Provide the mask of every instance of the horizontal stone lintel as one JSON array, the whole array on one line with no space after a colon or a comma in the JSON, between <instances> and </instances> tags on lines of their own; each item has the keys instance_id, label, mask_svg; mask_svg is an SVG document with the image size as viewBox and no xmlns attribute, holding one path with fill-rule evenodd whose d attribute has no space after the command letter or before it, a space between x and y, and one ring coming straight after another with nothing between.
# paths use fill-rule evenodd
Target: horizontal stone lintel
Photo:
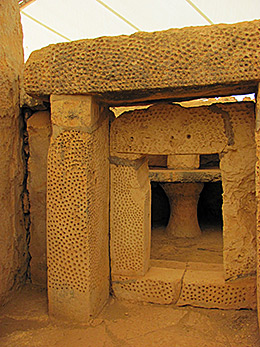
<instances>
[{"instance_id":1,"label":"horizontal stone lintel","mask_svg":"<svg viewBox=\"0 0 260 347\"><path fill-rule=\"evenodd\" d=\"M212 169L204 170L206 169L188 170L182 170L160 169L149 169L149 177L150 181L161 182L180 182L184 183L193 182L214 182L221 181L221 169Z\"/></svg>"},{"instance_id":2,"label":"horizontal stone lintel","mask_svg":"<svg viewBox=\"0 0 260 347\"><path fill-rule=\"evenodd\" d=\"M220 24L208 26L183 28L151 33L139 32L130 36L104 37L57 44L46 47L32 53L25 66L25 89L28 94L39 97L48 96L52 94L78 94L95 95L112 104L134 100L152 100L165 98L182 99L193 97L250 93L256 91L257 84L260 79L260 50L259 46L260 34L260 20L233 24Z\"/></svg>"}]
</instances>

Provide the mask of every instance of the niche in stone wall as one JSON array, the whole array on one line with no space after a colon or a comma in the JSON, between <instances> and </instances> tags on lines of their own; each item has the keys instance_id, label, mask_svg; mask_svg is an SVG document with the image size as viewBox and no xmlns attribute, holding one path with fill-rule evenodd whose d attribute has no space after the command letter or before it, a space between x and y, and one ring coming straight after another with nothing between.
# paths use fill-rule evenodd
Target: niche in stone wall
<instances>
[{"instance_id":1,"label":"niche in stone wall","mask_svg":"<svg viewBox=\"0 0 260 347\"><path fill-rule=\"evenodd\" d=\"M180 170L174 171L185 177L189 177L190 182L151 182L151 259L164 260L203 262L208 263L223 263L223 224L222 209L223 201L222 197L223 191L219 168L219 154L203 154L198 157L198 169L194 170ZM161 172L162 169L167 167L162 160L164 156L149 156L148 161L150 168L155 171ZM219 180L216 181L216 174L219 170ZM196 171L197 178L193 177ZM201 176L201 182L197 179ZM207 179L209 182L202 182Z\"/></svg>"},{"instance_id":2,"label":"niche in stone wall","mask_svg":"<svg viewBox=\"0 0 260 347\"><path fill-rule=\"evenodd\" d=\"M179 261L188 262L223 263L223 228L222 205L222 181L193 184L195 183L165 183L151 182L151 229L151 259ZM179 198L173 195L179 193L180 189L197 195L192 200L187 207L174 208L184 215L182 216L173 216L173 222L170 221L171 205L175 202L169 203L169 194L172 195L170 200ZM177 228L177 236L173 233L176 226ZM180 225L173 225L176 223Z\"/></svg>"}]
</instances>

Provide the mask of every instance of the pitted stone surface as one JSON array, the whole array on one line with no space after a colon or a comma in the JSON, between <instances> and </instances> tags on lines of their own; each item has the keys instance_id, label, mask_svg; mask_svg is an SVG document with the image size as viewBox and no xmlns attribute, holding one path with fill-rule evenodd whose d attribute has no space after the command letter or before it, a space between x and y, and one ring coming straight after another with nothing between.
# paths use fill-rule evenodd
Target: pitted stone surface
<instances>
[{"instance_id":1,"label":"pitted stone surface","mask_svg":"<svg viewBox=\"0 0 260 347\"><path fill-rule=\"evenodd\" d=\"M110 231L111 235L110 245L111 253L111 270L112 274L119 274L144 275L148 268L150 255L150 234L146 231L151 229L150 220L151 222L150 184L148 176L149 172L147 162L140 159L130 161L124 158L110 158L111 166L110 164L111 185Z\"/></svg>"},{"instance_id":2,"label":"pitted stone surface","mask_svg":"<svg viewBox=\"0 0 260 347\"><path fill-rule=\"evenodd\" d=\"M255 82L254 87L260 79L260 21L256 21L239 23L230 25L222 24L210 26L183 28L151 33L137 33L130 36L106 37L51 45L32 53L25 67L25 88L27 93L32 95L69 94L87 94L114 93L115 99L120 99L124 93L131 91L131 96L142 93L146 96L157 91L170 91L179 88L191 88L201 86L229 85L247 82Z\"/></svg>"},{"instance_id":3,"label":"pitted stone surface","mask_svg":"<svg viewBox=\"0 0 260 347\"><path fill-rule=\"evenodd\" d=\"M112 123L111 130L111 153L136 153L153 155L182 154L202 154L221 153L228 143L229 139L225 130L226 129L224 116L229 112L218 108L218 112L211 106L188 108L172 104L162 103L149 107L148 109L136 110L124 113ZM221 110L224 115L221 114Z\"/></svg>"},{"instance_id":4,"label":"pitted stone surface","mask_svg":"<svg viewBox=\"0 0 260 347\"><path fill-rule=\"evenodd\" d=\"M22 30L18 2L14 0L8 1L0 1L0 111L0 149L1 153L0 162L0 200L1 204L0 217L1 221L0 230L0 301L1 305L7 299L11 291L17 289L25 280L29 259L26 231L27 221L23 214L22 208L21 197L25 198L27 196L23 190L23 183L25 172L24 163L22 162L21 121L19 106L20 91L23 65ZM24 203L24 210L28 208L28 203Z\"/></svg>"}]
</instances>

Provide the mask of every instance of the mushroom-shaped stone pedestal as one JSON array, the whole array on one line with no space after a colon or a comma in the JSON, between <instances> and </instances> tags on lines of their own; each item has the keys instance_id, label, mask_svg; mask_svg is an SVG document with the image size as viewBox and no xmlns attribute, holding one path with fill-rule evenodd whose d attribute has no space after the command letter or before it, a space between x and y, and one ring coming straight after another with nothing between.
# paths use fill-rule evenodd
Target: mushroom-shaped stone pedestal
<instances>
[{"instance_id":1,"label":"mushroom-shaped stone pedestal","mask_svg":"<svg viewBox=\"0 0 260 347\"><path fill-rule=\"evenodd\" d=\"M196 237L201 235L201 231L198 223L197 214L197 206L200 194L203 188L204 184L202 183L165 183L161 184L169 199L170 204L171 208L171 212L169 222L166 229L166 232L176 237L182 237L191 238Z\"/></svg>"}]
</instances>

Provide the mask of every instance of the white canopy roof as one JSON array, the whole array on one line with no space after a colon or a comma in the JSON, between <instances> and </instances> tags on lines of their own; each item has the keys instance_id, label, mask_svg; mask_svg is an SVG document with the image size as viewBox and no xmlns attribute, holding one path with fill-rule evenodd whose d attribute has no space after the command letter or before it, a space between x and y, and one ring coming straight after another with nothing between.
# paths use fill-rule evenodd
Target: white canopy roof
<instances>
[{"instance_id":1,"label":"white canopy roof","mask_svg":"<svg viewBox=\"0 0 260 347\"><path fill-rule=\"evenodd\" d=\"M260 0L254 0L152 0L72 0L34 0L21 10L22 21L24 36L24 43L25 61L31 52L35 50L53 43L65 41L125 34L128 35L133 33L138 30L151 32L171 28L179 28L187 26L209 25L211 21L213 24L222 23L232 23L257 19L260 19Z\"/></svg>"}]
</instances>

